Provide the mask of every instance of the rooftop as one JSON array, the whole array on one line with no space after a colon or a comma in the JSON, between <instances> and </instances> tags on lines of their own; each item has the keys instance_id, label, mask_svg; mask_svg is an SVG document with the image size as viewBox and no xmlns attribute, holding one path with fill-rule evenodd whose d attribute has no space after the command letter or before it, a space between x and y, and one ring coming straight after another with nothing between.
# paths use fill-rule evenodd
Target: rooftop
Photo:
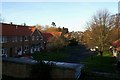
<instances>
[{"instance_id":1,"label":"rooftop","mask_svg":"<svg viewBox=\"0 0 120 80\"><path fill-rule=\"evenodd\" d=\"M33 31L34 33L35 27L31 26L15 25L16 24L14 24L0 23L1 26L0 27L2 27L2 30L0 31L0 35L9 36L17 36L15 35L19 36L26 35L30 35Z\"/></svg>"}]
</instances>

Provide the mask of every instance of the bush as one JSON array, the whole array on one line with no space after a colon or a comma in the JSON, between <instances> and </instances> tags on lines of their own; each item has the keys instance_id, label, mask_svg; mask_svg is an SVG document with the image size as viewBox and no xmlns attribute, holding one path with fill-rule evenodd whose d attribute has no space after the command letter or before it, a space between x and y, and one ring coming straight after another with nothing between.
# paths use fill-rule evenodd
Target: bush
<instances>
[{"instance_id":1,"label":"bush","mask_svg":"<svg viewBox=\"0 0 120 80\"><path fill-rule=\"evenodd\" d=\"M36 64L32 66L31 75L31 80L51 80L51 73L50 75L52 68L53 65L47 64L41 61Z\"/></svg>"},{"instance_id":2,"label":"bush","mask_svg":"<svg viewBox=\"0 0 120 80\"><path fill-rule=\"evenodd\" d=\"M77 43L76 39L73 39L69 40L69 46L77 46L78 45L78 41Z\"/></svg>"}]
</instances>

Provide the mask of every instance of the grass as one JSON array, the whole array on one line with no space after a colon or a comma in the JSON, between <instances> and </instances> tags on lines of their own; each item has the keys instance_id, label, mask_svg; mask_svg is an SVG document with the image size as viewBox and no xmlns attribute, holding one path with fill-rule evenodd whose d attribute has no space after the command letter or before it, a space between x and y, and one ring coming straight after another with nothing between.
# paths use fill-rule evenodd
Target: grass
<instances>
[{"instance_id":1,"label":"grass","mask_svg":"<svg viewBox=\"0 0 120 80\"><path fill-rule=\"evenodd\" d=\"M93 59L91 59L91 57L88 58L82 62L80 63L83 63L85 65L84 70L83 74L84 72L84 74L81 80L120 80L120 79L117 74L116 71L117 69L115 63L116 65L116 59L114 58L112 58L112 54L109 52L105 52L104 51L103 56L98 55L100 54L94 55ZM98 74L93 72L107 73L109 74Z\"/></svg>"},{"instance_id":2,"label":"grass","mask_svg":"<svg viewBox=\"0 0 120 80\"><path fill-rule=\"evenodd\" d=\"M109 52L104 52L102 57L101 55L100 57L99 53L98 55L94 55L92 60L91 57L87 58L85 61L81 62L81 63L85 64L85 68L90 70L102 72L106 72L110 73L111 71L111 73L116 71L116 66L114 65L115 61L111 56L112 56Z\"/></svg>"},{"instance_id":3,"label":"grass","mask_svg":"<svg viewBox=\"0 0 120 80\"><path fill-rule=\"evenodd\" d=\"M60 59L62 59L69 56L69 55L63 52L54 50L53 51L47 52L37 52L32 55L33 57L33 59L38 60L45 60L52 61Z\"/></svg>"},{"instance_id":4,"label":"grass","mask_svg":"<svg viewBox=\"0 0 120 80\"><path fill-rule=\"evenodd\" d=\"M109 76L101 75L90 72L85 72L83 73L82 71L82 74L79 80L120 80L120 78L119 78L115 76Z\"/></svg>"},{"instance_id":5,"label":"grass","mask_svg":"<svg viewBox=\"0 0 120 80\"><path fill-rule=\"evenodd\" d=\"M90 58L92 57L90 57L86 59L82 62L79 63L81 63L85 65L85 66L82 73L81 78L80 80L120 80L120 79L116 78L116 76L112 76L108 77L110 76L101 75L93 73L93 71L98 72L111 73L115 73L116 69L116 66L113 64L116 62L112 57L111 53L107 52L104 52L103 57L102 57L98 54L99 55L94 55L93 59ZM66 57L70 56L70 54L65 52L69 52L70 49L70 51L72 50L76 50L80 48L77 47L66 47L64 48L59 51L55 50L48 52L41 52L39 53L37 52L32 55L34 59L39 60L46 60L51 61L52 59L52 61L60 59L64 59ZM3 79L6 80L13 80L13 79L7 78L9 79ZM14 80L17 80L15 78Z\"/></svg>"}]
</instances>

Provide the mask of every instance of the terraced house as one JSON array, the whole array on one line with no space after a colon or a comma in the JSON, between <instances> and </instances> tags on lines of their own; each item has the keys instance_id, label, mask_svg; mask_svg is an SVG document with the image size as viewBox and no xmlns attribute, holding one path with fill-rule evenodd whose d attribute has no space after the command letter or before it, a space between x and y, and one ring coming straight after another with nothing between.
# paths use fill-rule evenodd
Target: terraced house
<instances>
[{"instance_id":1,"label":"terraced house","mask_svg":"<svg viewBox=\"0 0 120 80\"><path fill-rule=\"evenodd\" d=\"M0 30L1 28L0 35L0 43L2 46L0 49L2 53L1 55L5 55L9 57L16 57L21 56L27 54L31 54L35 52L36 51L42 51L40 50L44 49L45 45L44 43L45 43L41 32L39 30L32 26L20 25L16 25L11 23L11 24L4 23L0 23Z\"/></svg>"}]
</instances>

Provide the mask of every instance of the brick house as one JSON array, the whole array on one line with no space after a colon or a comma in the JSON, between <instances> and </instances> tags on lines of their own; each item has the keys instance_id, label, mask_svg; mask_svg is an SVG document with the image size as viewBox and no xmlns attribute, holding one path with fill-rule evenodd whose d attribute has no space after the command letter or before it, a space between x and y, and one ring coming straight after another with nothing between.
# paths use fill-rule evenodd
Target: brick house
<instances>
[{"instance_id":1,"label":"brick house","mask_svg":"<svg viewBox=\"0 0 120 80\"><path fill-rule=\"evenodd\" d=\"M44 38L45 43L47 44L51 41L49 41L51 37L52 39L53 35L50 33L46 32L42 32L42 34Z\"/></svg>"},{"instance_id":2,"label":"brick house","mask_svg":"<svg viewBox=\"0 0 120 80\"><path fill-rule=\"evenodd\" d=\"M62 32L42 32L44 38L45 44L45 49L48 51L55 49L56 44L59 39L59 42L62 42L60 40L62 39L60 39Z\"/></svg>"},{"instance_id":3,"label":"brick house","mask_svg":"<svg viewBox=\"0 0 120 80\"><path fill-rule=\"evenodd\" d=\"M42 51L40 50L44 49L45 45L43 44L45 43L43 39L42 33L37 29L35 27L23 25L16 25L11 23L11 24L4 23L0 23L0 45L2 45L2 47L0 47L0 49L2 53L1 55L6 55L10 57L16 57L21 56L27 54L31 54L36 51Z\"/></svg>"}]
</instances>

